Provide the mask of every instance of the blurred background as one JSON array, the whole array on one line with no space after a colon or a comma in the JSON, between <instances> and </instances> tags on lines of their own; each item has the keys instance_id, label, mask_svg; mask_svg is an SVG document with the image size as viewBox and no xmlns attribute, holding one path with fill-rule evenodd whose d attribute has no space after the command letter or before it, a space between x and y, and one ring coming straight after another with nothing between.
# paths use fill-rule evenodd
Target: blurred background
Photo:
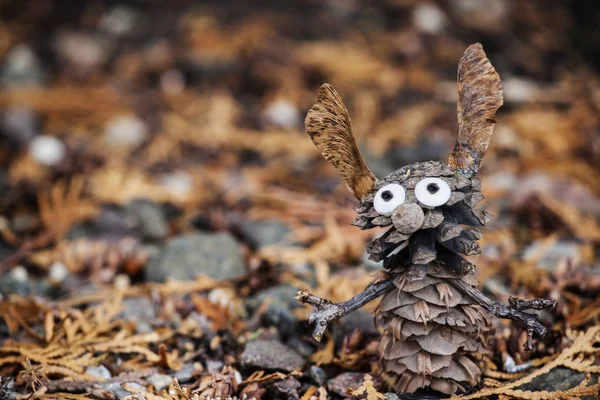
<instances>
[{"instance_id":1,"label":"blurred background","mask_svg":"<svg viewBox=\"0 0 600 400\"><path fill-rule=\"evenodd\" d=\"M480 42L503 81L505 101L482 170L485 205L496 218L484 231L483 254L475 260L485 293L505 303L509 295L551 297L559 301L557 309L542 316L555 333L531 355L522 353L522 331L504 331L492 345L494 362L501 366L508 353L518 361L555 352L562 344L564 328L583 328L596 323L599 313L600 271L598 259L600 236L600 13L595 2L547 0L357 1L116 1L0 0L0 293L7 302L10 294L62 298L107 287L127 288L170 279L191 280L200 275L229 282L226 291L201 293L215 304L234 304L230 317L241 323L233 331L239 336L262 327L274 327L283 341L307 358L320 348L310 340L310 328L302 321L310 310L298 308L293 297L299 287L340 302L361 290L380 266L365 259L364 246L376 232L350 227L355 203L334 169L324 161L304 131L303 120L324 81L334 85L348 106L359 145L370 168L380 177L404 165L423 160L446 160L456 139L456 72L459 58L470 43ZM373 325L366 310L341 332ZM368 372L370 367L348 361L337 369ZM160 315L130 317L141 323ZM8 324L0 329L12 335L19 331ZM129 312L153 305L132 303ZM303 325L302 338L290 328ZM344 335L337 335L337 352ZM196 311L207 310L195 302Z\"/></svg>"}]
</instances>

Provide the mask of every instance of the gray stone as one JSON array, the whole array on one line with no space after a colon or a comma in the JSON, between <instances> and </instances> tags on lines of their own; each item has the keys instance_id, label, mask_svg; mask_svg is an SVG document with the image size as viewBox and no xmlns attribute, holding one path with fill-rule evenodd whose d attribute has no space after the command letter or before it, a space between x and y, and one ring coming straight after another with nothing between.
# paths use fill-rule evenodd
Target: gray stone
<instances>
[{"instance_id":1,"label":"gray stone","mask_svg":"<svg viewBox=\"0 0 600 400\"><path fill-rule=\"evenodd\" d=\"M29 152L33 159L44 166L52 167L57 165L64 159L66 152L65 146L61 140L53 136L45 135L40 135L33 138L29 144Z\"/></svg>"},{"instance_id":2,"label":"gray stone","mask_svg":"<svg viewBox=\"0 0 600 400\"><path fill-rule=\"evenodd\" d=\"M328 392L330 392L346 398L352 397L349 393L349 388L352 388L354 390L358 389L362 384L364 380L364 373L358 372L346 372L348 373L343 373L328 381L327 388Z\"/></svg>"},{"instance_id":3,"label":"gray stone","mask_svg":"<svg viewBox=\"0 0 600 400\"><path fill-rule=\"evenodd\" d=\"M327 376L324 370L316 365L312 365L309 371L309 375L311 379L316 385L320 387L324 387L326 385L327 381Z\"/></svg>"},{"instance_id":4,"label":"gray stone","mask_svg":"<svg viewBox=\"0 0 600 400\"><path fill-rule=\"evenodd\" d=\"M121 399L128 396L134 394L124 389L119 382L113 382L109 383L102 384L103 389L110 391L117 399ZM124 384L125 386L137 389L143 392L147 392L145 388L139 384L134 382L128 382Z\"/></svg>"},{"instance_id":5,"label":"gray stone","mask_svg":"<svg viewBox=\"0 0 600 400\"><path fill-rule=\"evenodd\" d=\"M122 300L122 310L118 317L130 321L150 321L156 318L156 312L152 303L147 297L132 297Z\"/></svg>"},{"instance_id":6,"label":"gray stone","mask_svg":"<svg viewBox=\"0 0 600 400\"><path fill-rule=\"evenodd\" d=\"M268 389L278 398L282 398L290 400L295 400L299 399L298 391L301 386L300 382L294 378L289 378L275 383Z\"/></svg>"},{"instance_id":7,"label":"gray stone","mask_svg":"<svg viewBox=\"0 0 600 400\"><path fill-rule=\"evenodd\" d=\"M19 107L13 107L5 110L0 121L0 132L5 139L10 143L19 147L26 146L39 132L40 123L38 114L29 108Z\"/></svg>"},{"instance_id":8,"label":"gray stone","mask_svg":"<svg viewBox=\"0 0 600 400\"><path fill-rule=\"evenodd\" d=\"M196 374L196 370L193 364L189 363L188 364L184 364L182 368L178 371L175 373L174 378L175 378L180 382L185 383L183 382L188 382L192 380Z\"/></svg>"},{"instance_id":9,"label":"gray stone","mask_svg":"<svg viewBox=\"0 0 600 400\"><path fill-rule=\"evenodd\" d=\"M26 296L29 295L34 295L43 297L48 295L52 289L48 279L32 279L28 274L26 269L21 266L15 266L15 267L1 275L0 276L0 294L4 295L15 294Z\"/></svg>"},{"instance_id":10,"label":"gray stone","mask_svg":"<svg viewBox=\"0 0 600 400\"><path fill-rule=\"evenodd\" d=\"M301 121L298 107L290 101L284 99L280 99L268 105L264 110L262 116L266 124L287 129L292 129L298 127Z\"/></svg>"},{"instance_id":11,"label":"gray stone","mask_svg":"<svg viewBox=\"0 0 600 400\"><path fill-rule=\"evenodd\" d=\"M276 326L283 337L286 338L292 335L296 332L298 322L292 310L299 306L299 302L295 299L298 289L288 285L278 285L264 290L258 293L246 302L247 307L252 311L255 310L266 301L269 301L269 306L263 316L263 323L267 326Z\"/></svg>"},{"instance_id":12,"label":"gray stone","mask_svg":"<svg viewBox=\"0 0 600 400\"><path fill-rule=\"evenodd\" d=\"M143 199L139 199L129 202L125 207L125 213L127 214L127 218L131 218L132 222L140 233L143 239L154 240L161 240L166 238L168 233L168 224L164 213L160 206L149 200Z\"/></svg>"},{"instance_id":13,"label":"gray stone","mask_svg":"<svg viewBox=\"0 0 600 400\"><path fill-rule=\"evenodd\" d=\"M85 373L88 375L100 378L106 380L111 379L112 376L109 370L103 365L98 365L100 366L90 366L86 368Z\"/></svg>"},{"instance_id":14,"label":"gray stone","mask_svg":"<svg viewBox=\"0 0 600 400\"><path fill-rule=\"evenodd\" d=\"M385 393L385 396L386 400L400 400L399 398L396 394L392 393Z\"/></svg>"},{"instance_id":15,"label":"gray stone","mask_svg":"<svg viewBox=\"0 0 600 400\"><path fill-rule=\"evenodd\" d=\"M206 361L206 368L207 372L212 373L216 373L222 370L224 363L218 360L214 360L208 359Z\"/></svg>"},{"instance_id":16,"label":"gray stone","mask_svg":"<svg viewBox=\"0 0 600 400\"><path fill-rule=\"evenodd\" d=\"M74 31L64 31L59 33L54 42L54 46L58 58L83 70L93 69L101 67L108 59L112 45L108 40L97 35Z\"/></svg>"},{"instance_id":17,"label":"gray stone","mask_svg":"<svg viewBox=\"0 0 600 400\"><path fill-rule=\"evenodd\" d=\"M274 244L283 242L286 236L290 231L288 227L280 221L276 220L265 220L261 221L245 221L240 224L240 229L242 233L250 242L250 243L258 248L262 248Z\"/></svg>"},{"instance_id":18,"label":"gray stone","mask_svg":"<svg viewBox=\"0 0 600 400\"><path fill-rule=\"evenodd\" d=\"M542 256L537 261L537 265L542 268L553 271L560 261L565 260L573 261L573 265L578 265L581 258L580 250L580 246L577 242L569 241L558 241L551 246L552 247L544 249ZM538 252L543 248L544 244L542 241L536 241L526 248L523 253L523 259L526 259L537 256Z\"/></svg>"},{"instance_id":19,"label":"gray stone","mask_svg":"<svg viewBox=\"0 0 600 400\"><path fill-rule=\"evenodd\" d=\"M156 374L150 375L147 379L148 383L150 383L158 393L169 386L172 380L172 377L168 375L155 373Z\"/></svg>"},{"instance_id":20,"label":"gray stone","mask_svg":"<svg viewBox=\"0 0 600 400\"><path fill-rule=\"evenodd\" d=\"M244 351L241 356L241 363L246 367L258 368L268 370L280 370L290 372L297 369L303 369L305 362L303 357L295 351L276 340L256 340L247 343Z\"/></svg>"},{"instance_id":21,"label":"gray stone","mask_svg":"<svg viewBox=\"0 0 600 400\"><path fill-rule=\"evenodd\" d=\"M531 382L519 387L517 389L536 391L542 390L553 391L565 391L578 385L586 378L584 373L575 371L564 367L556 367L548 373L540 376L536 378ZM593 377L592 382L598 379Z\"/></svg>"},{"instance_id":22,"label":"gray stone","mask_svg":"<svg viewBox=\"0 0 600 400\"><path fill-rule=\"evenodd\" d=\"M145 123L135 116L129 115L120 115L112 118L106 123L104 135L104 141L106 145L117 148L121 147L126 148L135 147L140 145L147 139L148 133L148 129Z\"/></svg>"},{"instance_id":23,"label":"gray stone","mask_svg":"<svg viewBox=\"0 0 600 400\"><path fill-rule=\"evenodd\" d=\"M45 79L45 73L38 57L34 51L28 45L20 44L11 49L7 54L4 62L0 67L0 86L12 88L27 86L37 86L43 84Z\"/></svg>"},{"instance_id":24,"label":"gray stone","mask_svg":"<svg viewBox=\"0 0 600 400\"><path fill-rule=\"evenodd\" d=\"M333 326L332 333L336 343L341 344L344 337L351 334L357 329L367 335L376 336L379 334L374 323L374 316L366 310L360 309L349 314L339 320L339 323Z\"/></svg>"},{"instance_id":25,"label":"gray stone","mask_svg":"<svg viewBox=\"0 0 600 400\"><path fill-rule=\"evenodd\" d=\"M246 273L241 247L232 236L226 233L194 233L171 240L161 252L151 259L145 271L147 281L163 282L166 278L181 280L191 280L200 275L205 275L217 279L228 279L241 276Z\"/></svg>"}]
</instances>

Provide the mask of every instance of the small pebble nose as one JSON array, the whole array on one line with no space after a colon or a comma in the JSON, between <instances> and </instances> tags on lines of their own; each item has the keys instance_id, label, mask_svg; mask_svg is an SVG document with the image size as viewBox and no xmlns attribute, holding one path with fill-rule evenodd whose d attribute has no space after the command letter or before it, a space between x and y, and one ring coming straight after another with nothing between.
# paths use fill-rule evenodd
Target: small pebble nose
<instances>
[{"instance_id":1,"label":"small pebble nose","mask_svg":"<svg viewBox=\"0 0 600 400\"><path fill-rule=\"evenodd\" d=\"M404 203L396 208L391 216L394 227L400 232L404 234L411 234L418 230L422 227L424 220L424 213L421 207L414 203Z\"/></svg>"}]
</instances>

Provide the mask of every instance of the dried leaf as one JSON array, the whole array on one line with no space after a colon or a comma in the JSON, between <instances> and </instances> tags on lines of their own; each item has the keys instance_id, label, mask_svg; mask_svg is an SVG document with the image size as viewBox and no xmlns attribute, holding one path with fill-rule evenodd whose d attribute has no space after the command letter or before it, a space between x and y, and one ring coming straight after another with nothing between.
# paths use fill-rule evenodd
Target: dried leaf
<instances>
[{"instance_id":1,"label":"dried leaf","mask_svg":"<svg viewBox=\"0 0 600 400\"><path fill-rule=\"evenodd\" d=\"M502 84L499 76L487 58L481 45L477 43L469 46L459 63L458 74L458 89L459 97L457 110L458 114L458 137L453 151L449 159L450 166L466 176L475 175L478 171L490 141L495 123L494 116L503 103L503 93Z\"/></svg>"},{"instance_id":2,"label":"dried leaf","mask_svg":"<svg viewBox=\"0 0 600 400\"><path fill-rule=\"evenodd\" d=\"M306 129L316 147L322 152L323 157L329 161L340 173L342 178L352 193L360 200L366 197L371 191L376 181L375 177L365 164L361 156L353 134L349 114L341 98L332 86L328 84L323 84L320 89L317 101L309 111L305 120Z\"/></svg>"}]
</instances>

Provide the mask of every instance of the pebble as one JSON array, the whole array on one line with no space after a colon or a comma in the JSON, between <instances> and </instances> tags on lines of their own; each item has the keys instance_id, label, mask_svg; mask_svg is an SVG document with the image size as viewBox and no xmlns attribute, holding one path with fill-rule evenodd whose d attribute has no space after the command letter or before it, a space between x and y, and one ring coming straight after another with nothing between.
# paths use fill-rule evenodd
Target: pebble
<instances>
[{"instance_id":1,"label":"pebble","mask_svg":"<svg viewBox=\"0 0 600 400\"><path fill-rule=\"evenodd\" d=\"M315 365L311 365L309 372L309 375L311 379L316 385L320 387L324 387L326 385L327 381L327 376L325 372L321 367Z\"/></svg>"},{"instance_id":2,"label":"pebble","mask_svg":"<svg viewBox=\"0 0 600 400\"><path fill-rule=\"evenodd\" d=\"M143 143L148 138L148 129L145 123L137 117L130 115L122 115L111 118L106 124L104 131L104 142L109 146L116 147L129 148L136 147Z\"/></svg>"},{"instance_id":3,"label":"pebble","mask_svg":"<svg viewBox=\"0 0 600 400\"><path fill-rule=\"evenodd\" d=\"M29 145L29 151L34 160L43 165L50 167L56 166L64 158L66 151L64 144L56 137L45 135L41 135L34 138Z\"/></svg>"},{"instance_id":4,"label":"pebble","mask_svg":"<svg viewBox=\"0 0 600 400\"><path fill-rule=\"evenodd\" d=\"M336 343L341 344L344 337L351 334L356 330L358 330L369 336L376 336L379 334L374 323L374 318L372 314L366 310L360 309L349 314L340 319L338 323L333 326L332 333Z\"/></svg>"},{"instance_id":5,"label":"pebble","mask_svg":"<svg viewBox=\"0 0 600 400\"><path fill-rule=\"evenodd\" d=\"M160 184L173 196L177 198L184 198L189 195L192 191L193 187L193 179L191 175L185 171L175 171L174 173L162 175L159 179Z\"/></svg>"},{"instance_id":6,"label":"pebble","mask_svg":"<svg viewBox=\"0 0 600 400\"><path fill-rule=\"evenodd\" d=\"M348 373L343 373L328 381L327 386L327 390L330 392L346 398L352 397L348 392L348 388L351 387L355 390L359 388L362 384L364 380L364 373L358 372L346 372Z\"/></svg>"},{"instance_id":7,"label":"pebble","mask_svg":"<svg viewBox=\"0 0 600 400\"><path fill-rule=\"evenodd\" d=\"M139 32L142 27L143 15L137 11L127 6L119 5L109 10L101 19L100 24L101 29L115 36L130 36Z\"/></svg>"},{"instance_id":8,"label":"pebble","mask_svg":"<svg viewBox=\"0 0 600 400\"><path fill-rule=\"evenodd\" d=\"M70 274L66 266L61 262L56 261L52 264L49 269L49 278L52 283L59 283L63 282L65 278Z\"/></svg>"},{"instance_id":9,"label":"pebble","mask_svg":"<svg viewBox=\"0 0 600 400\"><path fill-rule=\"evenodd\" d=\"M13 268L12 269L10 273L11 277L17 282L22 283L27 282L29 277L28 271L22 266L18 265Z\"/></svg>"},{"instance_id":10,"label":"pebble","mask_svg":"<svg viewBox=\"0 0 600 400\"><path fill-rule=\"evenodd\" d=\"M126 205L124 210L127 218L134 225L134 229L139 232L142 238L146 240L156 241L166 239L169 229L165 214L160 206L150 200L144 199L137 199L130 202Z\"/></svg>"},{"instance_id":11,"label":"pebble","mask_svg":"<svg viewBox=\"0 0 600 400\"><path fill-rule=\"evenodd\" d=\"M269 301L269 305L263 317L263 323L267 326L276 326L281 336L285 338L289 337L295 334L299 322L291 310L299 306L296 296L298 289L288 285L284 284L271 287L261 291L245 302L251 312L255 310L266 301Z\"/></svg>"},{"instance_id":12,"label":"pebble","mask_svg":"<svg viewBox=\"0 0 600 400\"><path fill-rule=\"evenodd\" d=\"M279 370L289 372L298 369L303 369L305 362L303 357L295 351L276 340L256 340L247 343L244 351L241 356L241 364L246 367L257 368L268 370Z\"/></svg>"},{"instance_id":13,"label":"pebble","mask_svg":"<svg viewBox=\"0 0 600 400\"><path fill-rule=\"evenodd\" d=\"M156 311L150 299L146 297L130 297L122 300L121 304L122 306L122 310L118 317L130 321L151 321L157 317Z\"/></svg>"},{"instance_id":14,"label":"pebble","mask_svg":"<svg viewBox=\"0 0 600 400\"><path fill-rule=\"evenodd\" d=\"M66 31L61 33L55 38L54 46L58 57L71 64L79 68L86 69L94 69L103 65L107 60L109 56L110 44L109 42L100 38L100 37L80 32L74 32Z\"/></svg>"},{"instance_id":15,"label":"pebble","mask_svg":"<svg viewBox=\"0 0 600 400\"><path fill-rule=\"evenodd\" d=\"M8 142L19 147L28 145L33 138L39 133L39 117L33 110L23 107L12 107L5 110L0 121L0 133Z\"/></svg>"},{"instance_id":16,"label":"pebble","mask_svg":"<svg viewBox=\"0 0 600 400\"><path fill-rule=\"evenodd\" d=\"M155 373L156 374L150 375L147 379L147 381L153 386L157 393L167 388L170 384L173 378L172 377L168 375Z\"/></svg>"},{"instance_id":17,"label":"pebble","mask_svg":"<svg viewBox=\"0 0 600 400\"><path fill-rule=\"evenodd\" d=\"M40 60L36 53L28 46L24 44L19 44L15 46L6 54L4 63L0 67L0 84L5 87L12 88L31 86L38 86L44 83L45 78L45 74Z\"/></svg>"},{"instance_id":18,"label":"pebble","mask_svg":"<svg viewBox=\"0 0 600 400\"><path fill-rule=\"evenodd\" d=\"M267 124L273 125L280 128L292 129L300 125L300 114L298 109L295 104L287 100L282 99L274 102L268 105L263 112L263 117Z\"/></svg>"},{"instance_id":19,"label":"pebble","mask_svg":"<svg viewBox=\"0 0 600 400\"><path fill-rule=\"evenodd\" d=\"M295 400L299 399L298 390L301 386L301 383L297 379L293 378L290 378L277 382L270 386L269 390L278 398L283 398L291 400Z\"/></svg>"},{"instance_id":20,"label":"pebble","mask_svg":"<svg viewBox=\"0 0 600 400\"><path fill-rule=\"evenodd\" d=\"M413 12L413 24L418 31L429 34L436 34L441 32L447 24L447 18L443 11L437 6L431 3L421 3L414 7Z\"/></svg>"},{"instance_id":21,"label":"pebble","mask_svg":"<svg viewBox=\"0 0 600 400\"><path fill-rule=\"evenodd\" d=\"M121 382L112 382L110 383L106 383L102 385L103 388L113 393L114 397L118 399L122 399L133 394L133 393L128 391L123 388ZM146 388L137 383L133 382L128 382L123 384L124 386L133 388L142 392L146 392Z\"/></svg>"},{"instance_id":22,"label":"pebble","mask_svg":"<svg viewBox=\"0 0 600 400\"><path fill-rule=\"evenodd\" d=\"M106 380L113 378L109 370L103 365L98 365L100 366L90 366L86 368L85 373L85 374Z\"/></svg>"},{"instance_id":23,"label":"pebble","mask_svg":"<svg viewBox=\"0 0 600 400\"><path fill-rule=\"evenodd\" d=\"M240 229L242 233L252 245L260 249L273 244L282 243L287 235L290 231L288 227L280 221L276 220L264 220L260 221L243 221L240 225Z\"/></svg>"},{"instance_id":24,"label":"pebble","mask_svg":"<svg viewBox=\"0 0 600 400\"><path fill-rule=\"evenodd\" d=\"M542 255L537 260L537 265L540 267L552 272L561 260L569 260L573 262L573 265L578 265L581 258L580 246L577 242L571 241L561 241L563 240L555 242L551 247L545 249ZM531 257L535 257L544 246L543 241L535 241L524 250L522 258L526 260Z\"/></svg>"},{"instance_id":25,"label":"pebble","mask_svg":"<svg viewBox=\"0 0 600 400\"><path fill-rule=\"evenodd\" d=\"M145 271L146 279L150 281L159 282L165 281L167 278L185 281L195 278L200 275L205 275L217 279L230 279L244 275L246 270L241 247L237 241L228 233L194 233L176 238L167 243L166 247L151 259Z\"/></svg>"},{"instance_id":26,"label":"pebble","mask_svg":"<svg viewBox=\"0 0 600 400\"><path fill-rule=\"evenodd\" d=\"M565 391L578 385L586 378L584 373L573 370L563 367L556 367L546 374L539 376L530 382L522 386L518 387L518 389L525 390L538 391L542 390L551 392L556 391Z\"/></svg>"},{"instance_id":27,"label":"pebble","mask_svg":"<svg viewBox=\"0 0 600 400\"><path fill-rule=\"evenodd\" d=\"M184 364L182 368L178 371L175 373L174 378L175 378L181 383L183 383L191 381L196 373L196 369L192 363L187 363L189 364Z\"/></svg>"}]
</instances>

